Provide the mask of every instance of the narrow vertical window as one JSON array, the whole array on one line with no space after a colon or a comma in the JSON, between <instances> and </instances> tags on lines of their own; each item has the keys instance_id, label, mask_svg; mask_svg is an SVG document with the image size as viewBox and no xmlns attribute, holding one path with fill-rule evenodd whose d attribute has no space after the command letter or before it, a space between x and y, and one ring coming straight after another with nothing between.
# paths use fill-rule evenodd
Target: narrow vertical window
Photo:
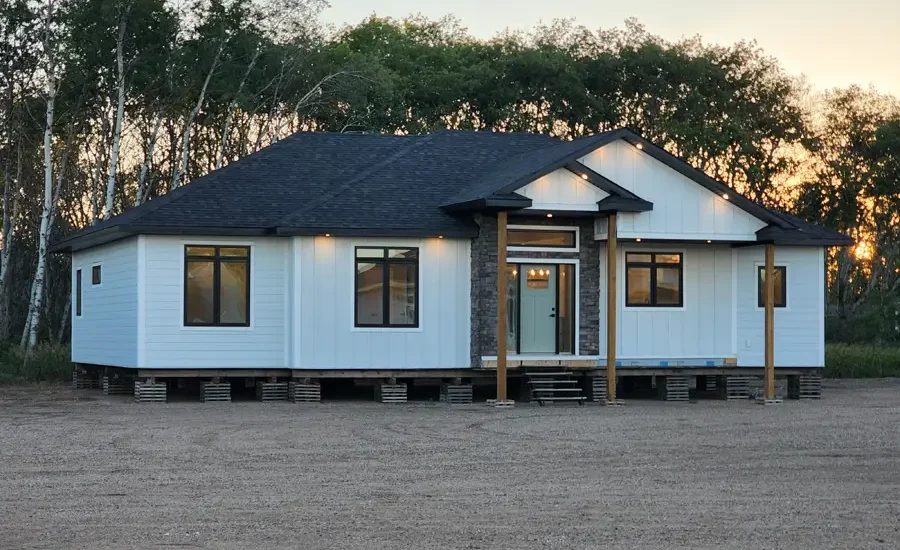
<instances>
[{"instance_id":1,"label":"narrow vertical window","mask_svg":"<svg viewBox=\"0 0 900 550\"><path fill-rule=\"evenodd\" d=\"M355 327L418 327L418 248L391 248L357 247L355 255Z\"/></svg>"},{"instance_id":2,"label":"narrow vertical window","mask_svg":"<svg viewBox=\"0 0 900 550\"><path fill-rule=\"evenodd\" d=\"M250 247L222 247L189 245L185 247L185 259L184 322L185 326L250 326Z\"/></svg>"},{"instance_id":3,"label":"narrow vertical window","mask_svg":"<svg viewBox=\"0 0 900 550\"><path fill-rule=\"evenodd\" d=\"M76 272L75 289L75 313L76 317L82 317L82 270L78 269Z\"/></svg>"},{"instance_id":4,"label":"narrow vertical window","mask_svg":"<svg viewBox=\"0 0 900 550\"><path fill-rule=\"evenodd\" d=\"M786 266L774 266L774 298L775 300L774 307L778 308L782 308L786 307ZM762 308L765 307L765 266L758 266L758 307Z\"/></svg>"},{"instance_id":5,"label":"narrow vertical window","mask_svg":"<svg viewBox=\"0 0 900 550\"><path fill-rule=\"evenodd\" d=\"M102 280L102 265L96 265L92 267L92 286L96 286L101 284Z\"/></svg>"}]
</instances>

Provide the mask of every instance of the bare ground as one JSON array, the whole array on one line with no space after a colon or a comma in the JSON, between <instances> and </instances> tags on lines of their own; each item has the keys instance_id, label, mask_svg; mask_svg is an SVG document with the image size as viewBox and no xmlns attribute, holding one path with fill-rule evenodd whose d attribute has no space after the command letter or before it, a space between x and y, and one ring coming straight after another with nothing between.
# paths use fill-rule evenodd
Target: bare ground
<instances>
[{"instance_id":1,"label":"bare ground","mask_svg":"<svg viewBox=\"0 0 900 550\"><path fill-rule=\"evenodd\" d=\"M262 403L137 405L124 398L101 397L98 392L32 388L0 390L0 547L5 548L465 548L792 548L900 548L900 380L826 383L824 400L763 407L748 403L705 401L693 405L634 400L624 408L520 406L512 410L495 410L481 405L453 408L432 403L396 406L343 402L314 406Z\"/></svg>"}]
</instances>

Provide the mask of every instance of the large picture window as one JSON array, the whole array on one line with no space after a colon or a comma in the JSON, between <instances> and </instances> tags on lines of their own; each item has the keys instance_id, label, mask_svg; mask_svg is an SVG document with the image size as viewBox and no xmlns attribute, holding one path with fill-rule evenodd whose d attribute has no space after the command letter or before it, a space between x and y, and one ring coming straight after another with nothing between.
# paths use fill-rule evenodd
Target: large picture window
<instances>
[{"instance_id":1,"label":"large picture window","mask_svg":"<svg viewBox=\"0 0 900 550\"><path fill-rule=\"evenodd\" d=\"M785 308L787 303L786 296L786 266L774 266L774 307L781 308ZM758 266L758 307L762 308L765 307L765 266Z\"/></svg>"},{"instance_id":2,"label":"large picture window","mask_svg":"<svg viewBox=\"0 0 900 550\"><path fill-rule=\"evenodd\" d=\"M417 248L393 248L357 247L355 251L355 327L418 327L418 266L419 260Z\"/></svg>"},{"instance_id":3,"label":"large picture window","mask_svg":"<svg viewBox=\"0 0 900 550\"><path fill-rule=\"evenodd\" d=\"M645 253L626 253L626 306L631 307L683 307L683 255L679 253Z\"/></svg>"},{"instance_id":4,"label":"large picture window","mask_svg":"<svg viewBox=\"0 0 900 550\"><path fill-rule=\"evenodd\" d=\"M185 250L184 326L250 326L250 248L237 246L218 246L186 245Z\"/></svg>"},{"instance_id":5,"label":"large picture window","mask_svg":"<svg viewBox=\"0 0 900 550\"><path fill-rule=\"evenodd\" d=\"M577 248L577 233L575 229L556 229L551 226L539 228L523 227L510 227L507 232L507 242L509 247L514 248L540 248L559 249L564 250Z\"/></svg>"}]
</instances>

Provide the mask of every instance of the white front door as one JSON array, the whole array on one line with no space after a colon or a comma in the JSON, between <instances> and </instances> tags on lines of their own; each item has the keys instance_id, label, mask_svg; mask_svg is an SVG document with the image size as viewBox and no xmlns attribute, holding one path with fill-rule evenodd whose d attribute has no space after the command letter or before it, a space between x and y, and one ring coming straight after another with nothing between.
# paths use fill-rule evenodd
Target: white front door
<instances>
[{"instance_id":1,"label":"white front door","mask_svg":"<svg viewBox=\"0 0 900 550\"><path fill-rule=\"evenodd\" d=\"M524 276L520 277L521 292L520 307L520 353L557 353L556 343L557 327L557 265L532 265L522 264L521 269Z\"/></svg>"}]
</instances>

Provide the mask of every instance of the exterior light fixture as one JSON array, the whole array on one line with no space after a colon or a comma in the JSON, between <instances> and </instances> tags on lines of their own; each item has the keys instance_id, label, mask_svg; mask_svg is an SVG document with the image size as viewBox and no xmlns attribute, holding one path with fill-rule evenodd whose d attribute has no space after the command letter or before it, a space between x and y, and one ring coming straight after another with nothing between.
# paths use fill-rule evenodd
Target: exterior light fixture
<instances>
[{"instance_id":1,"label":"exterior light fixture","mask_svg":"<svg viewBox=\"0 0 900 550\"><path fill-rule=\"evenodd\" d=\"M443 237L444 236L440 235L439 234L438 239L443 239Z\"/></svg>"},{"instance_id":2,"label":"exterior light fixture","mask_svg":"<svg viewBox=\"0 0 900 550\"><path fill-rule=\"evenodd\" d=\"M727 193L723 193L722 196L722 197L724 200L728 200L729 199L729 195Z\"/></svg>"},{"instance_id":3,"label":"exterior light fixture","mask_svg":"<svg viewBox=\"0 0 900 550\"><path fill-rule=\"evenodd\" d=\"M590 179L588 178L590 177L586 174L581 174L581 177L586 180Z\"/></svg>"},{"instance_id":4,"label":"exterior light fixture","mask_svg":"<svg viewBox=\"0 0 900 550\"><path fill-rule=\"evenodd\" d=\"M709 244L710 244L713 242L710 240L705 241Z\"/></svg>"},{"instance_id":5,"label":"exterior light fixture","mask_svg":"<svg viewBox=\"0 0 900 550\"><path fill-rule=\"evenodd\" d=\"M637 242L641 242L642 239L640 238L636 238L635 241Z\"/></svg>"},{"instance_id":6,"label":"exterior light fixture","mask_svg":"<svg viewBox=\"0 0 900 550\"><path fill-rule=\"evenodd\" d=\"M330 233L326 233L325 236L325 237L329 237L331 236Z\"/></svg>"},{"instance_id":7,"label":"exterior light fixture","mask_svg":"<svg viewBox=\"0 0 900 550\"><path fill-rule=\"evenodd\" d=\"M635 146L637 149L642 150L643 148L643 147L642 143L636 143Z\"/></svg>"},{"instance_id":8,"label":"exterior light fixture","mask_svg":"<svg viewBox=\"0 0 900 550\"><path fill-rule=\"evenodd\" d=\"M517 275L517 270L514 269L512 272L513 277L516 277Z\"/></svg>"},{"instance_id":9,"label":"exterior light fixture","mask_svg":"<svg viewBox=\"0 0 900 550\"><path fill-rule=\"evenodd\" d=\"M547 218L552 218L553 216L553 214L551 213L549 213L547 214L546 215Z\"/></svg>"}]
</instances>

